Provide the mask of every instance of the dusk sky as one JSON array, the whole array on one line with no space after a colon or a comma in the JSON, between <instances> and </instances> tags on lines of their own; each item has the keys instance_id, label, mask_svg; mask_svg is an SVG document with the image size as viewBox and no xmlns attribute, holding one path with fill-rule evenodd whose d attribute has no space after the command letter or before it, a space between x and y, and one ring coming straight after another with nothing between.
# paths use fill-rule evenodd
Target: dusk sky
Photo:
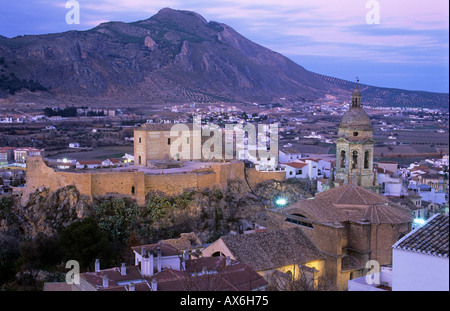
<instances>
[{"instance_id":1,"label":"dusk sky","mask_svg":"<svg viewBox=\"0 0 450 311\"><path fill-rule=\"evenodd\" d=\"M87 30L107 21L131 22L149 18L164 7L194 11L200 14L208 21L213 20L227 24L252 41L284 55L311 71L352 81L358 76L362 83L376 86L449 93L449 0L282 0L111 0L78 0L80 7L80 24L66 24L66 14L70 11L66 7L67 0L0 0L0 35L12 37L20 35L53 33L71 30ZM368 24L367 15L373 20L376 16L371 14L374 7L372 3L379 3L379 24Z\"/></svg>"}]
</instances>

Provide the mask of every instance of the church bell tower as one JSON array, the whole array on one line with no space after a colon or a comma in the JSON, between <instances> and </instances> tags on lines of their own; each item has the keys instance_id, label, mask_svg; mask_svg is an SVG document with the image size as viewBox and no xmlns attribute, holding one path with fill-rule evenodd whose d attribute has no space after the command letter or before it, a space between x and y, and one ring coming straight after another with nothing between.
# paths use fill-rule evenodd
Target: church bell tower
<instances>
[{"instance_id":1,"label":"church bell tower","mask_svg":"<svg viewBox=\"0 0 450 311\"><path fill-rule=\"evenodd\" d=\"M336 177L337 181L343 181L344 184L353 183L368 189L375 190L373 164L373 151L374 149L373 130L369 117L362 107L361 102L361 93L356 85L352 95L352 100L350 108L344 114L338 129L338 138L336 141Z\"/></svg>"}]
</instances>

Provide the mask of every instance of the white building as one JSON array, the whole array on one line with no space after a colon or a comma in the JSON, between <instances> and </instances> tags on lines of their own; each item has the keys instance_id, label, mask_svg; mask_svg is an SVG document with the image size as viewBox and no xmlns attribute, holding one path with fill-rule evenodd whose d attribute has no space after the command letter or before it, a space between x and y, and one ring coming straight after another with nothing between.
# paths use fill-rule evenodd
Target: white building
<instances>
[{"instance_id":1,"label":"white building","mask_svg":"<svg viewBox=\"0 0 450 311\"><path fill-rule=\"evenodd\" d=\"M280 149L279 152L279 157L278 155L279 162L283 163L287 163L292 162L296 160L301 159L305 157L302 153L292 149Z\"/></svg>"},{"instance_id":2,"label":"white building","mask_svg":"<svg viewBox=\"0 0 450 311\"><path fill-rule=\"evenodd\" d=\"M444 204L449 201L446 198L446 193L442 191L437 191L432 187L428 185L420 184L418 185L417 186L417 194L421 197L423 201L426 201L439 204L442 205Z\"/></svg>"},{"instance_id":3,"label":"white building","mask_svg":"<svg viewBox=\"0 0 450 311\"><path fill-rule=\"evenodd\" d=\"M309 159L303 159L301 160L296 160L289 163L280 163L280 168L286 171L286 178L307 178L311 180L318 178L318 164L316 161Z\"/></svg>"},{"instance_id":4,"label":"white building","mask_svg":"<svg viewBox=\"0 0 450 311\"><path fill-rule=\"evenodd\" d=\"M286 171L286 178L309 178L308 171L310 171L306 168L308 165L307 163L293 162L289 163L280 163L281 168Z\"/></svg>"},{"instance_id":5,"label":"white building","mask_svg":"<svg viewBox=\"0 0 450 311\"><path fill-rule=\"evenodd\" d=\"M80 148L80 144L77 142L71 142L73 143L69 143L69 148L73 148L77 149L75 148Z\"/></svg>"},{"instance_id":6,"label":"white building","mask_svg":"<svg viewBox=\"0 0 450 311\"><path fill-rule=\"evenodd\" d=\"M392 268L390 267L384 266L380 267L381 271L373 273L369 275L369 274L365 276L354 279L348 281L348 291L392 291Z\"/></svg>"},{"instance_id":7,"label":"white building","mask_svg":"<svg viewBox=\"0 0 450 311\"><path fill-rule=\"evenodd\" d=\"M449 291L449 217L441 214L436 214L429 219L423 226L409 233L393 245L393 276L392 289L395 291Z\"/></svg>"},{"instance_id":8,"label":"white building","mask_svg":"<svg viewBox=\"0 0 450 311\"><path fill-rule=\"evenodd\" d=\"M115 158L110 158L112 159L107 159L103 161L102 162L102 166L106 167L117 166L121 166L121 164L120 160Z\"/></svg>"},{"instance_id":9,"label":"white building","mask_svg":"<svg viewBox=\"0 0 450 311\"><path fill-rule=\"evenodd\" d=\"M40 150L35 148L18 148L14 150L14 159L16 163L26 163L26 159L30 156L44 156L44 150Z\"/></svg>"},{"instance_id":10,"label":"white building","mask_svg":"<svg viewBox=\"0 0 450 311\"><path fill-rule=\"evenodd\" d=\"M102 166L102 162L100 161L77 161L76 164L76 168L79 169L84 169L82 168L90 169L94 169Z\"/></svg>"}]
</instances>

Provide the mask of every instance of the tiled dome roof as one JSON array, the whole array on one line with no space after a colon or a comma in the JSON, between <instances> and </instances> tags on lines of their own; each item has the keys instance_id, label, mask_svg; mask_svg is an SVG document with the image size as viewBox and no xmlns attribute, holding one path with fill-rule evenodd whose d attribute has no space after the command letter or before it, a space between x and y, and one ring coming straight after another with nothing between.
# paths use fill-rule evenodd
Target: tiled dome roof
<instances>
[{"instance_id":1,"label":"tiled dome roof","mask_svg":"<svg viewBox=\"0 0 450 311\"><path fill-rule=\"evenodd\" d=\"M361 129L359 128L370 130L372 129L372 127L369 116L367 114L361 107L352 107L347 111L345 112L343 116L340 124L340 128L356 128Z\"/></svg>"}]
</instances>

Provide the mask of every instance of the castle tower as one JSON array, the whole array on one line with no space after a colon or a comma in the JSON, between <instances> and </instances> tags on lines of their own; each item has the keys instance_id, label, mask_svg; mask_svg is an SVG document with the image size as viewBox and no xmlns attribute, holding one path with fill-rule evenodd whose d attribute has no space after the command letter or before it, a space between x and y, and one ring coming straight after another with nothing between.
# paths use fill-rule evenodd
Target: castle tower
<instances>
[{"instance_id":1,"label":"castle tower","mask_svg":"<svg viewBox=\"0 0 450 311\"><path fill-rule=\"evenodd\" d=\"M356 84L355 89L352 94L352 100L351 107L344 114L338 129L338 138L336 141L336 179L342 180L344 184L353 183L368 189L374 190L373 151L374 150L373 131L369 117L362 107L361 102L361 94Z\"/></svg>"}]
</instances>

